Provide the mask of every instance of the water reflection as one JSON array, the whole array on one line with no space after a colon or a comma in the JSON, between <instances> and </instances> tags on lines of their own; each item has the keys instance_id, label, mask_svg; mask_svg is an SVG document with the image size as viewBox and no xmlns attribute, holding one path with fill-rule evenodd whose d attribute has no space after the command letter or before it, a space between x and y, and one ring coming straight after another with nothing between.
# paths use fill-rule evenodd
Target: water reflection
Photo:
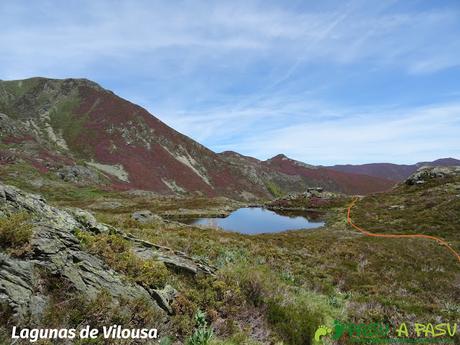
<instances>
[{"instance_id":1,"label":"water reflection","mask_svg":"<svg viewBox=\"0 0 460 345\"><path fill-rule=\"evenodd\" d=\"M317 212L295 211L273 211L258 207L252 208L241 208L233 212L227 218L202 218L183 220L185 223L193 225L201 225L209 227L218 227L226 230L249 234L269 233L278 232L289 230L311 228L315 228L325 225L321 218L321 214Z\"/></svg>"}]
</instances>

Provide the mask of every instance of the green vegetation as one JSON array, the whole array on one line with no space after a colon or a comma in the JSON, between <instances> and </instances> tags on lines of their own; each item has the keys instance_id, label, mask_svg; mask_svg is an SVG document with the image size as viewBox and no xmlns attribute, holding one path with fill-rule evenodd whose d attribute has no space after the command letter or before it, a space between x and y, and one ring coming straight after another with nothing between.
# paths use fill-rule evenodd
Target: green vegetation
<instances>
[{"instance_id":1,"label":"green vegetation","mask_svg":"<svg viewBox=\"0 0 460 345\"><path fill-rule=\"evenodd\" d=\"M460 252L460 243L457 233L460 228L460 177L450 177L437 181L428 181L424 184L408 186L404 184L385 194L377 194L366 198L358 202L357 208L352 210L355 223L374 232L391 233L422 233L443 238L451 242Z\"/></svg>"},{"instance_id":2,"label":"green vegetation","mask_svg":"<svg viewBox=\"0 0 460 345\"><path fill-rule=\"evenodd\" d=\"M265 185L270 194L274 197L281 197L284 193L280 187L276 184L271 181L267 181L266 180Z\"/></svg>"},{"instance_id":3,"label":"green vegetation","mask_svg":"<svg viewBox=\"0 0 460 345\"><path fill-rule=\"evenodd\" d=\"M394 323L410 320L415 314L420 320L430 319L434 314L443 319L449 320L458 316L458 305L455 301L456 289L452 277L458 273L457 262L447 251L431 241L379 239L365 237L346 225L346 211L350 198L340 198L322 207L326 212L326 229L251 236L210 229L201 229L170 223L141 224L129 221L130 214L103 212L97 214L98 218L115 226L120 226L137 236L153 242L182 250L189 255L202 258L219 267L219 273L215 279L210 279L175 283L181 294L176 303L175 323L186 335L193 331L191 319L198 308L205 310L208 315L226 319L225 327L217 327L215 343L224 338L229 343L241 333L248 342L254 331L251 325L265 324L271 329L273 341L283 340L285 344L303 344L301 339L310 338L319 324L331 324L334 318L358 322L387 321ZM406 198L407 191L404 187L387 194L380 194L364 198L353 210L354 222L372 229L373 225L363 219L378 219L383 223L398 221L382 211L393 204L394 198ZM413 207L423 209L427 216L423 221L427 225L440 223L448 240L455 240L456 221L446 216L436 217L438 209L425 210L423 198L412 198ZM443 186L434 188L450 188L450 193L429 192L438 197L446 215L457 207L454 198L455 188ZM407 226L416 224L416 219L401 212L399 219L405 220ZM259 315L261 319L241 320L251 310L251 315ZM378 207L372 206L378 199L383 200ZM420 253L424 253L423 260L418 260ZM436 280L430 272L436 272ZM428 189L417 193L428 193Z\"/></svg>"},{"instance_id":4,"label":"green vegetation","mask_svg":"<svg viewBox=\"0 0 460 345\"><path fill-rule=\"evenodd\" d=\"M118 235L114 234L108 235L109 234L92 235L86 232L81 231L77 231L76 234L86 249L90 252L103 258L107 264L116 270L124 274L132 281L147 287L160 288L164 287L170 274L164 263L153 260L143 260L139 258L131 251L131 247L129 242Z\"/></svg>"},{"instance_id":5,"label":"green vegetation","mask_svg":"<svg viewBox=\"0 0 460 345\"><path fill-rule=\"evenodd\" d=\"M74 328L78 330L83 326L89 325L92 328L97 328L102 329L103 326L109 326L115 324L128 328L162 327L160 321L163 317L162 313L158 310L153 308L149 302L141 299L133 299L121 298L115 301L107 291L102 291L97 295L93 297L83 295L74 290L64 278L55 276L45 270L40 273L45 286L43 287L51 300L45 311L45 315L42 321L42 327L47 328ZM100 345L131 344L127 341L123 342L119 340L107 340L100 337L93 340L78 340L75 344L95 344ZM39 343L46 345L56 343L50 341Z\"/></svg>"},{"instance_id":6,"label":"green vegetation","mask_svg":"<svg viewBox=\"0 0 460 345\"><path fill-rule=\"evenodd\" d=\"M12 255L19 255L23 254L26 250L33 233L31 224L28 221L30 217L25 213L18 213L7 217L0 218L0 248L5 249Z\"/></svg>"},{"instance_id":7,"label":"green vegetation","mask_svg":"<svg viewBox=\"0 0 460 345\"><path fill-rule=\"evenodd\" d=\"M59 133L60 131L70 149L80 157L86 157L84 158L92 157L93 153L93 148L88 144L90 143L78 139L80 138L80 134L84 131L90 131L90 129L84 127L89 118L90 117L86 114L75 115L74 112L80 103L80 99L76 96L73 96L56 103L55 107L50 112L50 123L53 129Z\"/></svg>"},{"instance_id":8,"label":"green vegetation","mask_svg":"<svg viewBox=\"0 0 460 345\"><path fill-rule=\"evenodd\" d=\"M179 198L157 196L141 197L125 193L110 192L88 187L82 188L72 187L67 194L60 188L43 188L47 198L59 205L94 208L98 220L120 228L136 237L181 251L189 256L206 261L218 268L215 276L191 276L170 271L158 259L143 260L134 255L128 241L116 234L92 234L82 231L76 231L84 249L102 258L106 264L124 275L128 281L155 288L171 285L179 292L171 305L173 312L161 335L163 345L178 340L188 344L229 345L254 345L265 343L292 345L308 344L318 326L323 324L331 326L335 319L350 322L385 322L396 324L403 322L439 320L458 320L460 309L458 302L458 263L450 253L432 241L413 239L367 238L346 224L346 213L350 198L341 196L333 197L326 203L314 204L325 213L326 226L320 229L248 236L214 229L201 229L171 221L157 219L146 225L133 220L130 213L137 210L148 209L157 214L169 214L179 209L186 214L238 205L224 198L185 197ZM353 209L352 216L354 222L370 231L396 233L422 232L444 238L458 248L460 180L447 179L415 186L401 185L390 192L377 194L361 199ZM123 302L121 309L102 309L101 303L109 297L101 295L97 302L57 294L47 317L47 324L89 322L100 324L123 318L118 324L129 324L129 318L139 305L134 302ZM289 206L311 208L313 200L304 197L291 199ZM121 206L111 209L97 208L94 203L117 201ZM148 324L151 313L144 310L145 316L135 319L141 324ZM66 311L57 309L62 301L66 301ZM151 319L155 328L159 321Z\"/></svg>"},{"instance_id":9,"label":"green vegetation","mask_svg":"<svg viewBox=\"0 0 460 345\"><path fill-rule=\"evenodd\" d=\"M68 142L73 143L80 133L86 120L85 117L77 117L73 115L73 112L80 102L78 98L72 98L61 102L57 104L55 108L50 111L50 121L51 126L55 129L61 130L63 134L64 139Z\"/></svg>"},{"instance_id":10,"label":"green vegetation","mask_svg":"<svg viewBox=\"0 0 460 345\"><path fill-rule=\"evenodd\" d=\"M213 330L207 325L206 318L206 314L199 309L195 315L196 328L193 334L186 340L186 345L208 345L213 337Z\"/></svg>"},{"instance_id":11,"label":"green vegetation","mask_svg":"<svg viewBox=\"0 0 460 345\"><path fill-rule=\"evenodd\" d=\"M85 158L92 157L93 149L87 141L77 140L83 131L87 132L91 130L85 127L89 117L87 114L74 114L81 103L77 88L69 89L64 80L47 80L43 78L32 78L27 80L15 81L0 81L0 112L4 113L14 119L19 119L30 118L36 120L35 124L46 134L49 128L43 116L43 108L49 109L49 116L50 124L54 132L62 135L70 149L78 155ZM59 151L63 148L56 145L55 150ZM59 89L66 92L55 92Z\"/></svg>"},{"instance_id":12,"label":"green vegetation","mask_svg":"<svg viewBox=\"0 0 460 345\"><path fill-rule=\"evenodd\" d=\"M102 186L80 186L62 181L57 175L55 171L50 171L46 173L42 173L30 163L26 161L20 161L13 164L7 164L0 167L0 180L6 183L17 187L23 190L43 195L47 201L53 202L57 206L71 206L85 208L99 199L106 198L110 198L117 195L115 192L104 190Z\"/></svg>"},{"instance_id":13,"label":"green vegetation","mask_svg":"<svg viewBox=\"0 0 460 345\"><path fill-rule=\"evenodd\" d=\"M17 107L11 104L12 99L20 99L30 91L39 85L40 78L33 78L19 81L0 81L0 112L5 113L14 118L19 118L22 114L17 112Z\"/></svg>"}]
</instances>

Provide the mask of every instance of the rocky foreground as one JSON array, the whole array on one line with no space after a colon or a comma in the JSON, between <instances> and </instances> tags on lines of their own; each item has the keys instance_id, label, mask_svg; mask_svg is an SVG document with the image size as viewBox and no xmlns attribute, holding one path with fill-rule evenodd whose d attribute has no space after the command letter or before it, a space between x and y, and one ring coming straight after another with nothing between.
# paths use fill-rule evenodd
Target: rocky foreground
<instances>
[{"instance_id":1,"label":"rocky foreground","mask_svg":"<svg viewBox=\"0 0 460 345\"><path fill-rule=\"evenodd\" d=\"M213 274L213 268L194 260L182 253L138 239L111 226L98 223L91 214L80 209L69 209L63 210L50 206L41 196L23 192L14 187L0 184L0 217L12 217L16 214L27 214L27 223L31 228L32 233L29 241L20 253L8 253L7 247L0 254L0 303L8 305L17 319L24 319L30 317L38 322L43 317L49 298L43 288L42 280L39 273L44 272L68 281L69 287L91 298L96 296L102 291L108 291L113 298L140 298L166 314L171 312L170 303L176 292L172 287L167 285L162 290L125 281L120 274L111 269L99 258L83 250L77 234L83 232L92 234L117 233L132 244L133 252L142 259L150 258L162 262L169 268L191 274Z\"/></svg>"}]
</instances>

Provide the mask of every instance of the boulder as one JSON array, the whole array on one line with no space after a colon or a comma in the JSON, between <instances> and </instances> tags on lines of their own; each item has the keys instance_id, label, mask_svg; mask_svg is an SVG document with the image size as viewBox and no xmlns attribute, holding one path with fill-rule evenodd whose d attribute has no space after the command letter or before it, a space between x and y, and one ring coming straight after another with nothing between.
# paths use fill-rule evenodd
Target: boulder
<instances>
[{"instance_id":1,"label":"boulder","mask_svg":"<svg viewBox=\"0 0 460 345\"><path fill-rule=\"evenodd\" d=\"M102 179L101 178L98 172L88 167L84 166L76 165L70 166L65 166L57 171L57 175L63 180L67 182L79 183L84 185L88 185L96 183L100 183Z\"/></svg>"},{"instance_id":2,"label":"boulder","mask_svg":"<svg viewBox=\"0 0 460 345\"><path fill-rule=\"evenodd\" d=\"M152 213L151 211L147 210L141 210L133 213L131 217L135 220L139 222L144 224L147 223L162 221L161 217Z\"/></svg>"},{"instance_id":3,"label":"boulder","mask_svg":"<svg viewBox=\"0 0 460 345\"><path fill-rule=\"evenodd\" d=\"M49 206L42 197L22 192L16 188L0 184L0 208L5 215L17 212L29 212L32 217L33 233L30 252L23 257L15 258L4 254L0 255L0 297L1 301L8 304L19 318L25 317L29 313L35 315L39 314L36 307L46 300L46 296L41 294L36 273L43 270L67 280L76 290L89 297L96 297L100 291L106 290L114 297L140 298L145 297L152 301L152 306L158 306L145 289L138 285L126 283L121 275L107 267L101 259L82 250L79 239L75 236L75 229L91 230L84 227L89 223L91 229L98 228L91 217L82 223L68 212Z\"/></svg>"},{"instance_id":4,"label":"boulder","mask_svg":"<svg viewBox=\"0 0 460 345\"><path fill-rule=\"evenodd\" d=\"M174 299L177 295L178 293L179 292L170 285L166 285L163 289L159 290L160 289L151 289L150 292L152 296L156 301L159 305L161 307L166 310L169 314L172 314L173 312L171 305Z\"/></svg>"}]
</instances>

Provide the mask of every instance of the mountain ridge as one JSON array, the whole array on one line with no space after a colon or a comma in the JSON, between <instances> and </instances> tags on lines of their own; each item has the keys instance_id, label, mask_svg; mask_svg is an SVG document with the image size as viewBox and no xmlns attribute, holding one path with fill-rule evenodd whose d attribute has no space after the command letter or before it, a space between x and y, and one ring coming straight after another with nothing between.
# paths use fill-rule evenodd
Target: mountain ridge
<instances>
[{"instance_id":1,"label":"mountain ridge","mask_svg":"<svg viewBox=\"0 0 460 345\"><path fill-rule=\"evenodd\" d=\"M122 98L92 81L84 78L55 79L36 77L17 81L0 81L0 162L11 165L15 162L22 162L32 166L43 174L56 173L61 177L67 174L91 176L101 174L106 187L121 190L136 189L152 191L162 194L186 194L191 193L210 196L226 196L238 199L248 199L267 198L291 192L298 192L310 187L322 187L332 191L350 194L366 194L390 189L395 182L385 178L311 165L297 161L280 154L264 161L229 151L217 153L172 128L140 106ZM79 176L69 176L71 180Z\"/></svg>"},{"instance_id":2,"label":"mountain ridge","mask_svg":"<svg viewBox=\"0 0 460 345\"><path fill-rule=\"evenodd\" d=\"M355 165L351 164L327 166L325 167L327 168L343 172L363 174L376 177L381 177L400 182L407 178L412 174L417 171L417 169L423 166L447 166L460 165L460 160L451 157L435 159L434 161L426 161L413 164L376 163L359 164Z\"/></svg>"}]
</instances>

